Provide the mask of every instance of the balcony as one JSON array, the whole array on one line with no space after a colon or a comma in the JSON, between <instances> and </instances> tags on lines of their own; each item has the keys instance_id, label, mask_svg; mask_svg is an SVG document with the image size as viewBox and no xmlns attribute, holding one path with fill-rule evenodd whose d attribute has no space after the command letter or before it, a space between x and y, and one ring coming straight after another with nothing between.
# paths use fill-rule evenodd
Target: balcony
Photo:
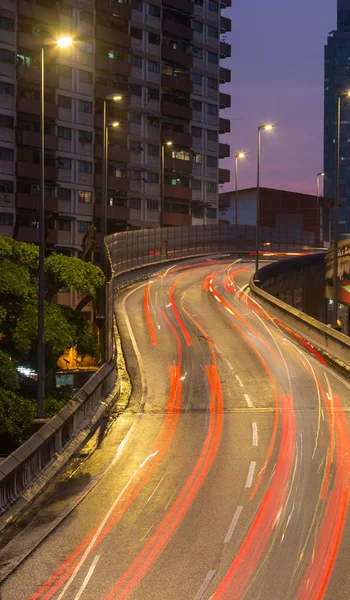
<instances>
[{"instance_id":1,"label":"balcony","mask_svg":"<svg viewBox=\"0 0 350 600\"><path fill-rule=\"evenodd\" d=\"M118 102L118 106L128 106L130 101L129 95L128 91L121 91L115 88L112 83L106 85L102 84L96 83L95 88L95 96L99 98L104 98L110 94L121 95L123 96L123 100Z\"/></svg>"},{"instance_id":2,"label":"balcony","mask_svg":"<svg viewBox=\"0 0 350 600\"><path fill-rule=\"evenodd\" d=\"M114 29L113 28L105 27L101 25L96 25L96 39L100 40L106 43L109 43L113 45L122 46L129 49L131 45L131 37L127 34Z\"/></svg>"},{"instance_id":3,"label":"balcony","mask_svg":"<svg viewBox=\"0 0 350 600\"><path fill-rule=\"evenodd\" d=\"M219 73L219 79L221 84L228 83L231 81L231 71L232 70L221 67L220 66Z\"/></svg>"},{"instance_id":4,"label":"balcony","mask_svg":"<svg viewBox=\"0 0 350 600\"><path fill-rule=\"evenodd\" d=\"M128 178L121 178L112 176L108 176L107 186L109 190L113 190L126 192L129 191L130 186L130 182ZM95 174L95 179L94 184L96 188L102 188L103 184L103 179L102 174Z\"/></svg>"},{"instance_id":5,"label":"balcony","mask_svg":"<svg viewBox=\"0 0 350 600\"><path fill-rule=\"evenodd\" d=\"M131 65L123 60L111 59L106 56L95 54L95 68L100 70L107 71L110 73L114 73L123 76L130 76L131 72ZM112 93L116 92L114 90Z\"/></svg>"},{"instance_id":6,"label":"balcony","mask_svg":"<svg viewBox=\"0 0 350 600\"><path fill-rule=\"evenodd\" d=\"M174 36L177 38L182 38L186 40L193 41L193 30L191 27L172 21L163 18L163 31L164 35Z\"/></svg>"},{"instance_id":7,"label":"balcony","mask_svg":"<svg viewBox=\"0 0 350 600\"><path fill-rule=\"evenodd\" d=\"M109 160L113 160L118 162L122 162L126 163L130 161L130 151L126 147L114 146L109 146L108 151L108 156ZM94 154L95 158L99 159L103 159L103 148L102 144L97 144L99 145L95 145L95 149Z\"/></svg>"},{"instance_id":8,"label":"balcony","mask_svg":"<svg viewBox=\"0 0 350 600\"><path fill-rule=\"evenodd\" d=\"M35 194L29 194L17 193L16 198L16 204L17 208L22 209L26 209L39 210L40 196ZM55 197L45 197L45 211L57 213L58 211L58 199Z\"/></svg>"},{"instance_id":9,"label":"balcony","mask_svg":"<svg viewBox=\"0 0 350 600\"><path fill-rule=\"evenodd\" d=\"M191 201L192 199L192 190L191 188L179 185L175 185L165 184L164 187L164 197L182 200Z\"/></svg>"},{"instance_id":10,"label":"balcony","mask_svg":"<svg viewBox=\"0 0 350 600\"><path fill-rule=\"evenodd\" d=\"M230 145L228 144L219 143L219 158L222 159L230 157Z\"/></svg>"},{"instance_id":11,"label":"balcony","mask_svg":"<svg viewBox=\"0 0 350 600\"><path fill-rule=\"evenodd\" d=\"M17 176L22 177L28 179L35 179L40 180L41 173L40 166L41 165L28 162L17 162ZM45 166L45 180L52 181L56 181L58 178L58 168L50 166Z\"/></svg>"},{"instance_id":12,"label":"balcony","mask_svg":"<svg viewBox=\"0 0 350 600\"><path fill-rule=\"evenodd\" d=\"M188 121L192 119L192 110L190 106L181 105L177 104L168 104L162 103L162 111L163 115L181 119L188 120Z\"/></svg>"},{"instance_id":13,"label":"balcony","mask_svg":"<svg viewBox=\"0 0 350 600\"><path fill-rule=\"evenodd\" d=\"M163 215L163 222L165 226L191 226L192 224L192 216L190 215L179 213L170 213L164 212Z\"/></svg>"},{"instance_id":14,"label":"balcony","mask_svg":"<svg viewBox=\"0 0 350 600\"><path fill-rule=\"evenodd\" d=\"M26 226L19 226L16 240L29 243L39 244L39 228ZM49 230L46 239L46 244L55 245L58 241L58 231L54 230Z\"/></svg>"},{"instance_id":15,"label":"balcony","mask_svg":"<svg viewBox=\"0 0 350 600\"><path fill-rule=\"evenodd\" d=\"M227 119L219 118L219 133L221 134L230 133L230 120Z\"/></svg>"},{"instance_id":16,"label":"balcony","mask_svg":"<svg viewBox=\"0 0 350 600\"><path fill-rule=\"evenodd\" d=\"M173 172L180 173L192 174L192 162L190 161L175 159L170 156L165 156L164 167L165 165L165 170Z\"/></svg>"},{"instance_id":17,"label":"balcony","mask_svg":"<svg viewBox=\"0 0 350 600\"><path fill-rule=\"evenodd\" d=\"M164 0L163 2L163 6L168 7L174 8L176 10L192 15L193 13L193 3L186 0Z\"/></svg>"},{"instance_id":18,"label":"balcony","mask_svg":"<svg viewBox=\"0 0 350 600\"><path fill-rule=\"evenodd\" d=\"M41 115L41 102L38 100L34 100L23 98L18 99L18 112L21 112L29 114ZM45 117L50 118L56 120L58 117L58 106L53 103L45 102Z\"/></svg>"},{"instance_id":19,"label":"balcony","mask_svg":"<svg viewBox=\"0 0 350 600\"><path fill-rule=\"evenodd\" d=\"M184 52L176 50L172 48L167 46L162 46L162 55L163 61L174 63L174 64L184 66L191 68L193 65L193 56Z\"/></svg>"},{"instance_id":20,"label":"balcony","mask_svg":"<svg viewBox=\"0 0 350 600\"><path fill-rule=\"evenodd\" d=\"M33 67L28 67L24 65L20 65L17 70L17 76L20 81L24 81L33 85L41 86L41 69ZM59 78L57 74L52 72L45 72L45 87L50 87L55 88L59 87Z\"/></svg>"},{"instance_id":21,"label":"balcony","mask_svg":"<svg viewBox=\"0 0 350 600\"><path fill-rule=\"evenodd\" d=\"M220 58L223 59L230 57L231 57L231 44L226 43L221 41L220 44Z\"/></svg>"},{"instance_id":22,"label":"balcony","mask_svg":"<svg viewBox=\"0 0 350 600\"><path fill-rule=\"evenodd\" d=\"M53 26L58 20L59 16L56 10L54 9L28 2L24 0L19 0L18 13L19 17L25 17L35 22L36 21L48 23Z\"/></svg>"},{"instance_id":23,"label":"balcony","mask_svg":"<svg viewBox=\"0 0 350 600\"><path fill-rule=\"evenodd\" d=\"M170 75L162 74L162 85L164 88L168 88L175 91L177 90L186 93L191 94L193 90L193 86L192 81L188 78L182 77L178 77Z\"/></svg>"},{"instance_id":24,"label":"balcony","mask_svg":"<svg viewBox=\"0 0 350 600\"><path fill-rule=\"evenodd\" d=\"M223 169L219 168L219 184L229 183L230 181L230 170L226 169Z\"/></svg>"},{"instance_id":25,"label":"balcony","mask_svg":"<svg viewBox=\"0 0 350 600\"><path fill-rule=\"evenodd\" d=\"M231 95L229 94L219 93L219 105L220 109L230 108L231 106Z\"/></svg>"},{"instance_id":26,"label":"balcony","mask_svg":"<svg viewBox=\"0 0 350 600\"><path fill-rule=\"evenodd\" d=\"M35 147L36 149L40 148L41 140L41 134L39 133L24 130L24 131L19 132L18 139L18 143L26 146ZM56 151L58 150L58 137L50 135L45 135L45 148Z\"/></svg>"},{"instance_id":27,"label":"balcony","mask_svg":"<svg viewBox=\"0 0 350 600\"><path fill-rule=\"evenodd\" d=\"M182 147L187 148L192 146L192 142L193 140L192 135L188 134L165 129L162 129L162 141L164 142L168 141L172 141L174 145L177 145Z\"/></svg>"},{"instance_id":28,"label":"balcony","mask_svg":"<svg viewBox=\"0 0 350 600\"><path fill-rule=\"evenodd\" d=\"M123 4L117 1L111 0L98 0L98 9L103 12L111 13L127 20L131 20L131 6L127 4Z\"/></svg>"},{"instance_id":29,"label":"balcony","mask_svg":"<svg viewBox=\"0 0 350 600\"><path fill-rule=\"evenodd\" d=\"M127 221L130 219L130 210L128 207L120 206L107 206L107 219ZM94 204L94 218L101 218L101 211L102 209L101 204Z\"/></svg>"},{"instance_id":30,"label":"balcony","mask_svg":"<svg viewBox=\"0 0 350 600\"><path fill-rule=\"evenodd\" d=\"M220 19L220 33L232 32L231 31L231 19L221 16Z\"/></svg>"}]
</instances>

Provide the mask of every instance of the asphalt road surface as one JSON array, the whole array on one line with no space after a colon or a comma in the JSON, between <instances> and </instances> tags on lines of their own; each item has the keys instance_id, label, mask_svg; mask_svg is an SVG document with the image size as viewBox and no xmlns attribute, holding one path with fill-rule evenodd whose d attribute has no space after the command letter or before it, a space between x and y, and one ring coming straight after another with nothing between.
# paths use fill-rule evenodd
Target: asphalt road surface
<instances>
[{"instance_id":1,"label":"asphalt road surface","mask_svg":"<svg viewBox=\"0 0 350 600\"><path fill-rule=\"evenodd\" d=\"M249 263L212 259L190 261L160 270L152 279L132 286L116 300L116 312L134 392L127 413L133 423L112 466L81 503L2 585L1 600L125 600L239 600L348 600L350 596L350 529L348 503L350 461L349 424L350 386L347 382L250 297L247 285L253 268Z\"/></svg>"}]
</instances>

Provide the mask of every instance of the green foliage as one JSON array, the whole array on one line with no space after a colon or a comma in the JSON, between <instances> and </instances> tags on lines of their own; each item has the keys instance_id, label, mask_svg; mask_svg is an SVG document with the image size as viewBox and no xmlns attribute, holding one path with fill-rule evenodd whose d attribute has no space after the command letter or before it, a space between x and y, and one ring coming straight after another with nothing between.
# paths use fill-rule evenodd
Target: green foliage
<instances>
[{"instance_id":1,"label":"green foliage","mask_svg":"<svg viewBox=\"0 0 350 600\"><path fill-rule=\"evenodd\" d=\"M4 454L12 451L18 446L28 439L30 432L31 421L36 415L36 407L35 402L20 396L8 389L0 388L0 452Z\"/></svg>"},{"instance_id":2,"label":"green foliage","mask_svg":"<svg viewBox=\"0 0 350 600\"><path fill-rule=\"evenodd\" d=\"M0 387L6 388L11 390L15 390L19 389L19 377L14 364L11 360L9 356L0 350Z\"/></svg>"},{"instance_id":3,"label":"green foliage","mask_svg":"<svg viewBox=\"0 0 350 600\"><path fill-rule=\"evenodd\" d=\"M74 290L80 295L87 294L94 296L105 280L102 270L91 263L86 262L74 257L69 257L59 254L53 253L45 260L46 282L47 282L48 296L54 295L60 288L64 286Z\"/></svg>"}]
</instances>

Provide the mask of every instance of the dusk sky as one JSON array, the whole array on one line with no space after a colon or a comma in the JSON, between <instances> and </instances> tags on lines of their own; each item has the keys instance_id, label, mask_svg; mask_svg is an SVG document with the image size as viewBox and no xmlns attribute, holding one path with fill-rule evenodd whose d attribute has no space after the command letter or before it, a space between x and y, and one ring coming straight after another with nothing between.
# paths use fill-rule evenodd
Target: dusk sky
<instances>
[{"instance_id":1,"label":"dusk sky","mask_svg":"<svg viewBox=\"0 0 350 600\"><path fill-rule=\"evenodd\" d=\"M222 61L222 66L231 69L231 83L220 87L221 91L232 94L231 108L220 112L222 117L231 119L231 133L220 137L222 143L231 143L231 158L221 162L222 167L231 169L231 183L224 186L226 191L234 188L234 156L238 150L247 151L248 155L239 165L239 188L256 187L257 126L266 122L273 122L278 127L271 133L262 133L261 162L261 186L315 194L316 188L316 174L323 170L323 105L324 49L329 31L336 29L336 12L337 0L244 0L232 0L232 7L222 13L232 19L232 31L225 40L232 44L232 58Z\"/></svg>"}]
</instances>

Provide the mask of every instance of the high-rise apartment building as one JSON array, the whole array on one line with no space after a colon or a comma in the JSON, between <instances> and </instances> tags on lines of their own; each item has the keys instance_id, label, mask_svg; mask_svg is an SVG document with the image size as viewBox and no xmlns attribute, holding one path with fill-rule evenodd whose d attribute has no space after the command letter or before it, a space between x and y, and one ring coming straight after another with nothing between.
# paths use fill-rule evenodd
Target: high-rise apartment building
<instances>
[{"instance_id":1,"label":"high-rise apartment building","mask_svg":"<svg viewBox=\"0 0 350 600\"><path fill-rule=\"evenodd\" d=\"M337 124L337 93L350 90L350 0L338 0L337 9L337 30L330 32L325 50L325 80L324 103L324 191L326 197L335 197L335 179ZM339 207L339 236L346 237L350 235L350 100L342 97L341 136L339 182L339 199L341 203Z\"/></svg>"},{"instance_id":2,"label":"high-rise apartment building","mask_svg":"<svg viewBox=\"0 0 350 600\"><path fill-rule=\"evenodd\" d=\"M172 0L131 1L101 0L0 0L0 232L22 241L38 242L38 215L40 184L41 46L48 40L62 34L72 36L75 42L71 47L58 49L54 44L45 45L45 159L46 247L77 256L92 223L99 232L101 215L103 139L103 101L110 93L122 96L119 102L108 101L108 120L118 122L119 126L109 131L107 233L134 227L153 227L160 225L161 171L164 165L164 225L191 225L217 222L219 184L229 180L229 171L219 169L218 159L229 156L229 146L219 142L219 135L230 131L230 121L219 117L219 110L230 106L230 95L220 92L220 84L230 81L230 71L220 66L220 60L230 56L231 48L222 37L231 29L230 19L221 15L221 10L231 5L231 0ZM173 142L165 148L162 162L162 143Z\"/></svg>"}]
</instances>

